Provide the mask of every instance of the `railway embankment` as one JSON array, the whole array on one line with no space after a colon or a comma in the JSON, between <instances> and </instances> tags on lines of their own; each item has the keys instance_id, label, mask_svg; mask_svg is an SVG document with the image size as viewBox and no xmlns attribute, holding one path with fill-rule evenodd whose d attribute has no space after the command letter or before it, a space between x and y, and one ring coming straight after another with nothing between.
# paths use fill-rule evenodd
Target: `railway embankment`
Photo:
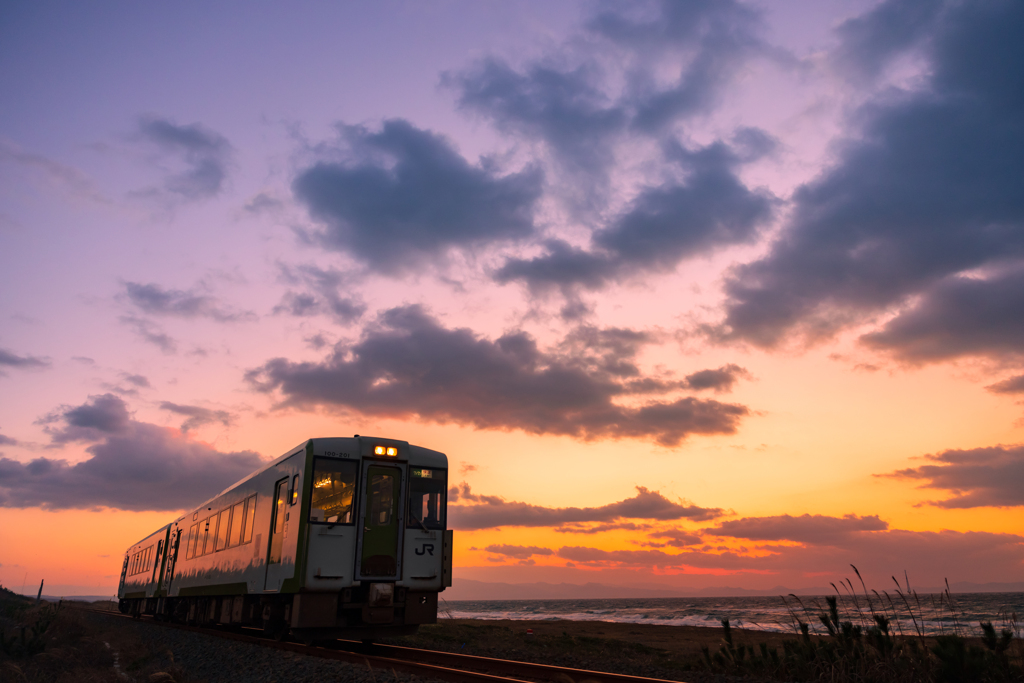
<instances>
[{"instance_id":1,"label":"railway embankment","mask_svg":"<svg viewBox=\"0 0 1024 683\"><path fill-rule=\"evenodd\" d=\"M131 620L112 613L79 609L65 603L45 634L45 649L27 656L0 656L0 681L35 683L302 683L310 682L393 683L424 682L424 678L289 652L261 647L257 645L214 637L206 634L166 627L148 620ZM22 618L33 620L33 614L21 614Z\"/></svg>"},{"instance_id":2,"label":"railway embankment","mask_svg":"<svg viewBox=\"0 0 1024 683\"><path fill-rule=\"evenodd\" d=\"M96 611L96 606L64 604L45 631L41 651L17 656L0 655L0 680L57 683L127 683L295 683L337 681L360 683L429 683L430 677L277 649L152 622L148 619L133 620L113 612ZM569 634L578 624L563 621L556 630L539 625L535 633L527 633L526 626L483 623L462 623L442 619L442 623L422 627L418 636L393 640L396 645L563 666L696 683L719 683L764 680L759 678L727 676L693 669L681 661L678 653L642 644L636 634L631 641L585 633ZM52 604L20 612L19 621L32 621L37 617L30 610L53 610ZM568 678L564 683L582 683Z\"/></svg>"}]
</instances>

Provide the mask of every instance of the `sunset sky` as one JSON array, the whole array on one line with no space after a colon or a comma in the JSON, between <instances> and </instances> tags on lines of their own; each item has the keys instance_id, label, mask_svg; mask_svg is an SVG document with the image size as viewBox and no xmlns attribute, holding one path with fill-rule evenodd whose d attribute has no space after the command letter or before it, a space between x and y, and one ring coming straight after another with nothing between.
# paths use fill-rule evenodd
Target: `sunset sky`
<instances>
[{"instance_id":1,"label":"sunset sky","mask_svg":"<svg viewBox=\"0 0 1024 683\"><path fill-rule=\"evenodd\" d=\"M456 529L455 581L585 583L682 589L822 586L850 575L851 562L879 590L906 571L914 584L1024 582L1024 4L1014 0L572 2L439 2L145 3L7 2L0 9L0 584L29 593L45 578L49 594L110 594L128 545L308 437L365 434L401 439L448 454L451 528Z\"/></svg>"}]
</instances>

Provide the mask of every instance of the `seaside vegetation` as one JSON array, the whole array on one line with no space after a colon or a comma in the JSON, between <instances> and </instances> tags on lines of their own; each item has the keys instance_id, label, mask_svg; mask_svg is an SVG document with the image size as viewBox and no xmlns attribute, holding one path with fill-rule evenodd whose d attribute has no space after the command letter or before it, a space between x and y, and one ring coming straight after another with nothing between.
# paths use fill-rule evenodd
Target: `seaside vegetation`
<instances>
[{"instance_id":1,"label":"seaside vegetation","mask_svg":"<svg viewBox=\"0 0 1024 683\"><path fill-rule=\"evenodd\" d=\"M189 678L169 660L169 653L156 651L136 633L137 624L107 618L97 619L89 609L113 609L111 603L40 602L0 587L0 681L15 683L122 683L126 680L149 681L156 683L187 683Z\"/></svg>"},{"instance_id":2,"label":"seaside vegetation","mask_svg":"<svg viewBox=\"0 0 1024 683\"><path fill-rule=\"evenodd\" d=\"M757 647L736 643L728 618L722 620L723 638L717 653L705 646L702 650L704 667L715 672L759 676L772 680L842 683L951 683L1024 682L1024 644L1019 636L1021 626L1017 613L1003 614L999 625L979 621L980 639L972 636L948 586L937 598L948 615L949 629L936 634L925 634L921 598L909 585L909 579L903 587L895 580L895 593L868 591L856 567L852 566L863 589L859 595L848 578L833 587L837 595L827 596L823 607L816 599L810 607L794 595L782 598L791 616L798 637L773 648L761 641ZM826 637L811 636L811 622L824 626Z\"/></svg>"}]
</instances>

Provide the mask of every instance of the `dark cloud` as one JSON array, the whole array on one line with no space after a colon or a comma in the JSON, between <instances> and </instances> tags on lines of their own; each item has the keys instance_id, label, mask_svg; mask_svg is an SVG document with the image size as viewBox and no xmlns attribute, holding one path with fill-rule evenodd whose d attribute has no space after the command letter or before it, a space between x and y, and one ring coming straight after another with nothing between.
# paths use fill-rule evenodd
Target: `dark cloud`
<instances>
[{"instance_id":1,"label":"dark cloud","mask_svg":"<svg viewBox=\"0 0 1024 683\"><path fill-rule=\"evenodd\" d=\"M467 484L451 488L449 495L449 519L453 528L468 530L513 526L538 527L544 526L557 527L592 522L613 522L624 519L672 520L685 518L700 521L712 519L723 514L720 508L703 508L698 506L670 501L658 492L638 486L636 496L614 503L594 508L553 508L506 500L495 496L483 496L473 493Z\"/></svg>"},{"instance_id":2,"label":"dark cloud","mask_svg":"<svg viewBox=\"0 0 1024 683\"><path fill-rule=\"evenodd\" d=\"M921 487L942 490L952 495L948 498L930 503L943 508L952 509L983 507L1007 507L1024 506L1024 446L1000 446L963 450L948 450L939 454L925 456L932 464L900 470L884 476L922 481Z\"/></svg>"},{"instance_id":3,"label":"dark cloud","mask_svg":"<svg viewBox=\"0 0 1024 683\"><path fill-rule=\"evenodd\" d=\"M233 423L234 417L230 412L223 410L214 410L198 406L182 405L164 401L159 404L159 408L188 418L179 426L183 434L206 424L219 423L226 427Z\"/></svg>"},{"instance_id":4,"label":"dark cloud","mask_svg":"<svg viewBox=\"0 0 1024 683\"><path fill-rule=\"evenodd\" d=\"M1024 64L1024 5L1010 0L994 0L972 3L945 2L920 44L930 67L925 85L915 92L889 93L858 112L859 136L847 142L834 167L796 191L793 218L765 257L738 269L727 282L728 306L720 336L770 348L795 330L816 337L831 334L846 325L897 308L897 316L865 341L913 360L936 360L960 355L1020 353L1022 300L1019 294L1024 247L1024 198L1019 181L1024 172ZM857 44L900 43L894 36L861 33ZM904 0L882 4L875 12L918 12ZM872 20L862 24L863 30L890 32L899 26Z\"/></svg>"},{"instance_id":5,"label":"dark cloud","mask_svg":"<svg viewBox=\"0 0 1024 683\"><path fill-rule=\"evenodd\" d=\"M250 451L222 453L205 444L191 441L176 431L131 419L127 405L115 395L92 396L82 406L61 408L45 420L56 445L73 440L92 442L85 450L91 457L74 465L62 459L38 458L26 463L0 457L0 507L40 507L55 509L109 507L127 510L177 510L200 503L261 466L263 462L258 454Z\"/></svg>"},{"instance_id":6,"label":"dark cloud","mask_svg":"<svg viewBox=\"0 0 1024 683\"><path fill-rule=\"evenodd\" d=\"M559 240L546 241L546 252L538 257L510 259L493 274L497 282L523 281L536 291L553 287L599 289L611 282L639 274L671 271L683 260L725 246L750 242L756 237L758 228L768 222L773 214L774 199L764 192L749 190L734 172L744 158L725 143L717 143L690 151L678 145L670 145L671 156L685 177L641 190L625 211L607 226L592 233L590 250L579 249Z\"/></svg>"},{"instance_id":7,"label":"dark cloud","mask_svg":"<svg viewBox=\"0 0 1024 683\"><path fill-rule=\"evenodd\" d=\"M260 192L247 202L243 207L245 211L256 214L274 211L284 206L283 202L266 192Z\"/></svg>"},{"instance_id":8,"label":"dark cloud","mask_svg":"<svg viewBox=\"0 0 1024 683\"><path fill-rule=\"evenodd\" d=\"M647 534L652 538L663 538L668 539L664 545L682 548L700 544L704 541L700 536L693 533L678 529L669 529Z\"/></svg>"},{"instance_id":9,"label":"dark cloud","mask_svg":"<svg viewBox=\"0 0 1024 683\"><path fill-rule=\"evenodd\" d=\"M354 289L353 279L341 271L331 268L323 269L311 264L295 267L281 266L282 279L295 287L302 287L298 291L291 289L283 296L281 301L273 310L274 314L285 313L299 317L325 315L342 324L350 323L360 318L366 312L366 306Z\"/></svg>"},{"instance_id":10,"label":"dark cloud","mask_svg":"<svg viewBox=\"0 0 1024 683\"><path fill-rule=\"evenodd\" d=\"M177 344L176 340L166 333L162 328L151 321L131 315L119 317L120 322L128 326L140 337L147 342L159 347L165 353L172 354L177 352Z\"/></svg>"},{"instance_id":11,"label":"dark cloud","mask_svg":"<svg viewBox=\"0 0 1024 683\"><path fill-rule=\"evenodd\" d=\"M703 533L721 537L731 537L759 541L773 541L786 540L818 545L833 545L842 544L853 533L867 531L880 531L888 529L888 524L875 515L867 516L847 515L843 517L805 514L801 516L784 515L768 517L754 517L725 521L712 528L702 529Z\"/></svg>"},{"instance_id":12,"label":"dark cloud","mask_svg":"<svg viewBox=\"0 0 1024 683\"><path fill-rule=\"evenodd\" d=\"M357 344L339 344L324 361L295 363L283 358L273 359L246 374L249 381L259 390L281 392L284 406L332 406L371 415L405 419L412 417L443 423L469 424L482 429L520 429L530 433L567 435L582 439L631 437L649 439L673 447L691 434L731 434L750 410L743 406L687 397L665 402L620 405L612 399L639 399L642 395L668 391L673 385L652 377L639 377L632 355L644 339L635 332L609 329L566 340L566 351L542 351L531 336L521 331L509 332L493 341L477 337L470 329L447 329L417 305L387 310L375 324L367 326Z\"/></svg>"},{"instance_id":13,"label":"dark cloud","mask_svg":"<svg viewBox=\"0 0 1024 683\"><path fill-rule=\"evenodd\" d=\"M255 314L245 311L237 311L222 305L212 296L192 290L188 291L173 289L165 289L154 283L146 284L125 282L125 290L129 301L142 311L149 314L187 318L205 317L220 322L233 322L255 319Z\"/></svg>"},{"instance_id":14,"label":"dark cloud","mask_svg":"<svg viewBox=\"0 0 1024 683\"><path fill-rule=\"evenodd\" d=\"M622 7L600 11L591 18L585 30L582 54L569 58L551 55L518 71L503 61L488 57L462 73L446 74L442 82L458 91L460 107L491 119L500 130L542 142L568 170L601 176L614 159L613 146L617 138L629 130L657 135L673 122L708 110L745 60L761 51L759 17L752 11L733 1L676 2L665 0L641 17L631 16ZM613 73L597 65L607 60L621 70ZM627 85L615 93L608 83L620 79ZM662 81L665 73L679 74L669 84Z\"/></svg>"},{"instance_id":15,"label":"dark cloud","mask_svg":"<svg viewBox=\"0 0 1024 683\"><path fill-rule=\"evenodd\" d=\"M459 92L459 104L462 108L483 114L494 121L500 130L545 141L555 155L573 171L589 173L606 167L614 159L607 139L623 131L628 120L628 114L620 104L611 102L602 89L602 72L595 67L578 67L567 71L544 65L533 65L521 74L502 61L490 58L459 74L446 74L442 81Z\"/></svg>"},{"instance_id":16,"label":"dark cloud","mask_svg":"<svg viewBox=\"0 0 1024 683\"><path fill-rule=\"evenodd\" d=\"M13 446L18 445L19 442L15 439L2 434L0 434L0 445L9 445Z\"/></svg>"},{"instance_id":17,"label":"dark cloud","mask_svg":"<svg viewBox=\"0 0 1024 683\"><path fill-rule=\"evenodd\" d=\"M156 145L163 153L180 161L186 166L183 172L169 175L164 182L163 189L167 192L191 200L205 199L217 195L221 190L225 180L232 151L230 143L221 135L199 124L179 125L158 117L147 117L140 122L140 132L146 140Z\"/></svg>"},{"instance_id":18,"label":"dark cloud","mask_svg":"<svg viewBox=\"0 0 1024 683\"><path fill-rule=\"evenodd\" d=\"M486 546L485 550L490 553L511 557L515 559L527 559L534 555L549 556L554 554L554 551L548 548L532 546L521 546L515 545L502 544Z\"/></svg>"},{"instance_id":19,"label":"dark cloud","mask_svg":"<svg viewBox=\"0 0 1024 683\"><path fill-rule=\"evenodd\" d=\"M1024 393L1024 375L1018 375L985 387L987 390L994 393L1009 394Z\"/></svg>"},{"instance_id":20,"label":"dark cloud","mask_svg":"<svg viewBox=\"0 0 1024 683\"><path fill-rule=\"evenodd\" d=\"M682 3L671 0L662 0L657 6L657 11L650 16L634 18L620 11L602 11L591 21L593 31L642 56L654 53L655 59L648 63L648 69L632 68L626 94L631 106L631 125L634 129L655 132L680 119L707 111L746 60L762 52L764 47L758 35L762 28L760 18L755 10L733 1L703 0ZM665 57L672 57L679 76L666 87L660 84L656 74L657 67L666 68Z\"/></svg>"},{"instance_id":21,"label":"dark cloud","mask_svg":"<svg viewBox=\"0 0 1024 683\"><path fill-rule=\"evenodd\" d=\"M359 126L340 126L346 148L342 161L323 160L300 172L292 185L296 196L325 228L314 237L326 247L348 252L378 272L393 274L445 255L452 248L471 248L499 241L517 240L533 235L533 208L541 192L543 176L536 168L503 175L489 164L470 165L444 137L414 127L404 120L386 120L378 133Z\"/></svg>"},{"instance_id":22,"label":"dark cloud","mask_svg":"<svg viewBox=\"0 0 1024 683\"><path fill-rule=\"evenodd\" d=\"M901 359L913 362L937 361L963 356L1020 357L1024 352L1024 266L1012 272L993 276L986 279L952 276L923 291L917 303L875 332L864 335L861 340L868 346L888 351Z\"/></svg>"},{"instance_id":23,"label":"dark cloud","mask_svg":"<svg viewBox=\"0 0 1024 683\"><path fill-rule=\"evenodd\" d=\"M754 553L751 549L714 552L698 549L672 553L657 549L641 550L610 550L581 546L564 546L556 551L556 556L594 568L632 567L649 569L653 567L727 571L732 573L773 574L788 582L810 577L820 582L823 574L838 577L850 575L850 564L856 565L870 586L884 589L892 586L890 576L906 571L918 585L941 585L944 580L1005 581L1007 576L1018 576L1024 559L1024 537L1013 534L950 531L928 532L891 529L875 531L854 531L837 543L826 537L821 545L811 543L803 546L762 546Z\"/></svg>"},{"instance_id":24,"label":"dark cloud","mask_svg":"<svg viewBox=\"0 0 1024 683\"><path fill-rule=\"evenodd\" d=\"M63 444L74 441L94 441L104 438L108 435L123 432L131 421L127 406L121 398L109 393L100 395L90 396L86 403L76 407L64 406L39 419L36 423L44 425L44 429L51 437L53 444Z\"/></svg>"},{"instance_id":25,"label":"dark cloud","mask_svg":"<svg viewBox=\"0 0 1024 683\"><path fill-rule=\"evenodd\" d=\"M49 367L51 363L49 359L32 356L20 356L10 351L0 348L0 367L21 368L42 368Z\"/></svg>"},{"instance_id":26,"label":"dark cloud","mask_svg":"<svg viewBox=\"0 0 1024 683\"><path fill-rule=\"evenodd\" d=\"M137 374L122 374L122 378L127 382L138 388L150 388L151 385L148 379L144 376Z\"/></svg>"},{"instance_id":27,"label":"dark cloud","mask_svg":"<svg viewBox=\"0 0 1024 683\"><path fill-rule=\"evenodd\" d=\"M919 45L934 29L934 22L943 8L943 3L932 0L896 0L881 3L866 14L845 20L835 31L842 41L834 56L834 61L841 69L860 79L875 78L898 56Z\"/></svg>"},{"instance_id":28,"label":"dark cloud","mask_svg":"<svg viewBox=\"0 0 1024 683\"><path fill-rule=\"evenodd\" d=\"M685 376L685 386L693 390L701 390L712 389L718 392L730 392L737 379L750 377L750 373L746 369L734 364L728 364L716 369L706 369Z\"/></svg>"},{"instance_id":29,"label":"dark cloud","mask_svg":"<svg viewBox=\"0 0 1024 683\"><path fill-rule=\"evenodd\" d=\"M576 524L565 524L555 527L554 531L561 533L582 534L590 535L615 530L640 531L644 531L652 527L648 524L638 524L631 522L619 522L615 523L606 523L589 525L574 523Z\"/></svg>"}]
</instances>

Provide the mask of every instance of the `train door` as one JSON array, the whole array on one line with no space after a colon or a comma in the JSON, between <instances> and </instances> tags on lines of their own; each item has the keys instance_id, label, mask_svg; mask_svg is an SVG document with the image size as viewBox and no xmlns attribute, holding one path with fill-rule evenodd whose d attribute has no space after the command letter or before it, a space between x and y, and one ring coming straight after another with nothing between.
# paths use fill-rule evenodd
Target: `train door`
<instances>
[{"instance_id":1,"label":"train door","mask_svg":"<svg viewBox=\"0 0 1024 683\"><path fill-rule=\"evenodd\" d=\"M293 572L294 566L282 567L282 560L283 545L287 519L288 477L276 482L271 523L269 549L265 582L265 590L275 591L280 589L280 585L283 579L289 578Z\"/></svg>"},{"instance_id":2,"label":"train door","mask_svg":"<svg viewBox=\"0 0 1024 683\"><path fill-rule=\"evenodd\" d=\"M169 538L169 545L167 550L166 567L164 572L162 585L158 587L163 589L165 595L169 595L171 586L173 580L178 550L180 542L181 530L175 527L172 527Z\"/></svg>"},{"instance_id":3,"label":"train door","mask_svg":"<svg viewBox=\"0 0 1024 683\"><path fill-rule=\"evenodd\" d=\"M122 596L128 567L129 564L130 554L126 553L123 563L119 584L118 593L119 596Z\"/></svg>"},{"instance_id":4,"label":"train door","mask_svg":"<svg viewBox=\"0 0 1024 683\"><path fill-rule=\"evenodd\" d=\"M357 579L396 579L400 576L401 560L400 550L402 537L402 512L403 466L396 464L384 464L374 461L364 462L361 510L361 521L357 554Z\"/></svg>"}]
</instances>

